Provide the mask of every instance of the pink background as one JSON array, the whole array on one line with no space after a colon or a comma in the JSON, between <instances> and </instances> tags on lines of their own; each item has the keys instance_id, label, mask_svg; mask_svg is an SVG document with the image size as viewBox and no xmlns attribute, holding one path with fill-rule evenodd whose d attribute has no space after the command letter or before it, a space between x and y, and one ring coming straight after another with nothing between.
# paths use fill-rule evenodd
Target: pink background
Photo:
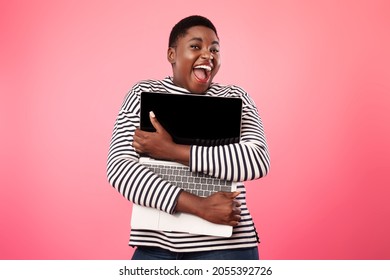
<instances>
[{"instance_id":1,"label":"pink background","mask_svg":"<svg viewBox=\"0 0 390 280\"><path fill-rule=\"evenodd\" d=\"M0 6L0 120L1 132L0 159L0 259L130 259L133 249L127 246L131 205L107 183L105 172L106 157L113 124L125 94L136 81L148 78L162 78L171 73L165 57L169 30L180 19L191 14L201 14L210 18L217 26L221 41L222 67L215 81L241 85L251 94L259 107L266 131L272 160L271 172L266 178L248 183L249 202L263 243L259 246L262 259L390 259L390 253L390 124L390 2L385 0L347 1L198 1L194 2L176 1L8 1L2 0Z\"/></svg>"}]
</instances>

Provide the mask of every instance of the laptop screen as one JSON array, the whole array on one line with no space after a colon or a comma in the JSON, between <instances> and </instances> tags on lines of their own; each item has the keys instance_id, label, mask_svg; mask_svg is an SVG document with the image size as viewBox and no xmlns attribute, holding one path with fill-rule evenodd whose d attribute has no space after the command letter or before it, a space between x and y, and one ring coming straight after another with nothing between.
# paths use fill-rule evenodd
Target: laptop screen
<instances>
[{"instance_id":1,"label":"laptop screen","mask_svg":"<svg viewBox=\"0 0 390 280\"><path fill-rule=\"evenodd\" d=\"M141 92L141 129L145 131L156 131L149 120L149 112L153 111L160 123L172 137L175 143L193 145L211 146L225 144L236 143L240 141L242 105L242 101L240 98L222 97L214 97L192 94L175 94L161 93Z\"/></svg>"}]
</instances>

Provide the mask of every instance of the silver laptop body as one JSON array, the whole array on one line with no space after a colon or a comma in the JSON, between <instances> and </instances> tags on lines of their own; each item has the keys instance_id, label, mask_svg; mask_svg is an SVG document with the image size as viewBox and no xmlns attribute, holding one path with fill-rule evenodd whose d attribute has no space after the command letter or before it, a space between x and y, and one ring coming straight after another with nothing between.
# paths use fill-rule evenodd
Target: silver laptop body
<instances>
[{"instance_id":1,"label":"silver laptop body","mask_svg":"<svg viewBox=\"0 0 390 280\"><path fill-rule=\"evenodd\" d=\"M241 124L242 100L238 98L212 97L199 95L155 93L142 92L141 97L141 130L154 131L149 119L149 111L153 111L159 121L171 135L176 143L201 145L208 146L232 143L236 143L240 140ZM132 229L145 229L162 231L181 232L196 234L228 237L232 235L232 227L227 225L214 224L194 215L186 213L169 214L160 210L133 204L131 223ZM211 177L202 173L190 172L188 166L173 162L155 159L142 155L139 162L169 182L183 189L196 195L206 197L217 191L232 192L236 190L236 183Z\"/></svg>"}]
</instances>

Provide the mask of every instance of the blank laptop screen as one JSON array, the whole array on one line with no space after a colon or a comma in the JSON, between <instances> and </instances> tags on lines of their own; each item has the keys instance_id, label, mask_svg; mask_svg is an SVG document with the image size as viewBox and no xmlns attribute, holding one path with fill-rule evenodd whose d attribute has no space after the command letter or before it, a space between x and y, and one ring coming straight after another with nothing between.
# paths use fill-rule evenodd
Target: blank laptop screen
<instances>
[{"instance_id":1,"label":"blank laptop screen","mask_svg":"<svg viewBox=\"0 0 390 280\"><path fill-rule=\"evenodd\" d=\"M222 97L214 97L192 94L175 94L161 93L141 92L141 129L145 131L155 131L149 119L149 112L153 111L161 125L166 129L176 143L181 144L211 146L223 144L236 143L240 141L242 105L242 101L240 98Z\"/></svg>"}]
</instances>

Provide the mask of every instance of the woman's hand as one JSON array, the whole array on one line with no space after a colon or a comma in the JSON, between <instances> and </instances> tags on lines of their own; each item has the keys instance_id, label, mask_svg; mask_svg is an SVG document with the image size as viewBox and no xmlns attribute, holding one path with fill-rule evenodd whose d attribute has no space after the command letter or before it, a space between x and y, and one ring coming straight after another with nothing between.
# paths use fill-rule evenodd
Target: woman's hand
<instances>
[{"instance_id":1,"label":"woman's hand","mask_svg":"<svg viewBox=\"0 0 390 280\"><path fill-rule=\"evenodd\" d=\"M151 122L153 126L156 130L156 132L148 132L136 129L133 140L133 146L135 150L139 153L143 153L148 155L153 158L158 159L169 160L178 162L187 165L189 164L190 150L190 146L176 144L173 140L171 136L158 121L156 117L152 111L151 111L149 115Z\"/></svg>"},{"instance_id":2,"label":"woman's hand","mask_svg":"<svg viewBox=\"0 0 390 280\"><path fill-rule=\"evenodd\" d=\"M236 198L239 194L239 192L219 192L215 193L208 197L203 198L191 194L186 192L182 192L179 197L178 202L176 207L176 211L181 212L185 212L193 214L198 216L204 219L217 224L222 224L234 226L238 225L240 218L241 209L240 208L241 204Z\"/></svg>"},{"instance_id":3,"label":"woman's hand","mask_svg":"<svg viewBox=\"0 0 390 280\"><path fill-rule=\"evenodd\" d=\"M211 222L219 224L225 224L235 226L239 223L241 210L240 207L241 203L234 198L240 193L236 192L231 193L227 192L217 192L208 197L206 197L202 203L203 209L199 215L203 218Z\"/></svg>"},{"instance_id":4,"label":"woman's hand","mask_svg":"<svg viewBox=\"0 0 390 280\"><path fill-rule=\"evenodd\" d=\"M167 159L166 151L173 148L175 144L172 139L168 132L163 128L156 118L153 112L150 112L150 119L153 126L156 130L156 132L148 132L137 129L136 130L134 135L133 146L138 153L142 153L147 154L152 157L158 159Z\"/></svg>"}]
</instances>

